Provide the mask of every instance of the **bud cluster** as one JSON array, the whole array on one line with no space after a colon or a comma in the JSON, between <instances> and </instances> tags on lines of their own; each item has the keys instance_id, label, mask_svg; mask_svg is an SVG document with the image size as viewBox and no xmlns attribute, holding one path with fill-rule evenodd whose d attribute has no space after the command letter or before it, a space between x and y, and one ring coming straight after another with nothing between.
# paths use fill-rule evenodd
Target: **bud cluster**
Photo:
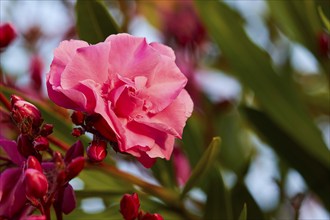
<instances>
[{"instance_id":1,"label":"bud cluster","mask_svg":"<svg viewBox=\"0 0 330 220\"><path fill-rule=\"evenodd\" d=\"M20 133L17 139L17 144L18 150L21 155L26 158L30 156L34 156L40 160L41 158L40 151L49 151L49 142L47 136L53 132L53 124L43 124L42 126L43 120L41 114L38 108L34 105L30 103L15 95L11 95L11 117L18 129Z\"/></svg>"},{"instance_id":2,"label":"bud cluster","mask_svg":"<svg viewBox=\"0 0 330 220\"><path fill-rule=\"evenodd\" d=\"M87 149L87 155L91 162L95 162L95 163L103 161L107 155L107 143L109 142L112 147L116 152L118 150L116 137L112 130L101 116L97 114L88 115L80 111L74 111L71 116L72 122L78 127L73 128L72 133L71 133L74 137L78 137L82 135L86 132L92 133L94 137L92 142L89 145Z\"/></svg>"},{"instance_id":3,"label":"bud cluster","mask_svg":"<svg viewBox=\"0 0 330 220\"><path fill-rule=\"evenodd\" d=\"M137 193L133 193L132 195L128 194L125 194L122 198L120 202L120 212L122 215L124 220L163 220L163 217L159 214L155 213L153 214L139 210L140 206L140 202Z\"/></svg>"},{"instance_id":4,"label":"bud cluster","mask_svg":"<svg viewBox=\"0 0 330 220\"><path fill-rule=\"evenodd\" d=\"M53 131L53 125L49 124L43 124L43 120L40 112L37 107L17 96L11 95L11 110L10 114L13 121L17 127L19 132L16 143L9 141L0 143L5 143L10 163L8 167L1 176L3 185L0 184L0 192L2 192L1 187L5 187L10 193L4 193L0 199L0 207L10 206L14 206L3 214L1 210L6 210L6 208L0 210L0 220L3 215L13 219L17 215L25 213L25 209L29 206L31 210L35 209L39 209L42 216L36 216L36 219L43 219L49 213L50 207L53 205L57 216L71 212L75 207L75 200L73 190L69 183L69 181L78 175L84 167L85 162L83 145L79 140L69 148L64 156L59 152L53 151L50 147L48 137ZM43 158L43 152L49 153L47 157ZM12 163L20 166L12 168ZM15 195L15 199L13 202L11 194ZM68 206L62 205L67 202L71 204ZM31 218L26 216L26 219Z\"/></svg>"}]
</instances>

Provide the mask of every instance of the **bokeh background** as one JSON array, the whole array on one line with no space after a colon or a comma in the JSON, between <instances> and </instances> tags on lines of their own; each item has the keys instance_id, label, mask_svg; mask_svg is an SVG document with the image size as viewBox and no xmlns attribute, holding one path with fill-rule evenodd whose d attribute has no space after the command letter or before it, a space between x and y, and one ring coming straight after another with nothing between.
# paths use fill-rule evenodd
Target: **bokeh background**
<instances>
[{"instance_id":1,"label":"bokeh background","mask_svg":"<svg viewBox=\"0 0 330 220\"><path fill-rule=\"evenodd\" d=\"M219 2L215 1L119 1L103 1L106 8L122 31L137 36L146 37L148 42L161 42L175 49L178 65L189 80L187 89L195 101L194 116L188 121L183 140L179 141L171 162L159 161L152 171L145 170L133 161L113 154L119 168L151 182L168 187L182 187L201 155L213 136L220 136L222 140L221 149L216 161L222 180L203 181L189 193L196 204L185 204L198 214L208 211L204 204L215 203L221 213L219 218L230 219L237 216L246 202L249 219L330 219L329 206L330 191L329 166L330 154L329 41L329 31L326 27L326 20L330 18L330 3L324 0L286 1L244 0ZM46 99L45 77L52 59L54 50L62 40L82 38L96 44L81 27L76 1L62 0L0 0L0 23L11 22L17 30L18 38L1 54L2 82L37 99ZM83 190L95 186L77 177L72 182L79 200L78 211L64 219L74 219L85 214L96 219L102 219L119 208L109 201L113 197L100 196ZM99 179L95 187L102 185L105 191L113 186ZM320 175L324 177L315 185L312 180ZM180 219L179 215L169 214L167 219ZM213 191L218 197L210 199ZM40 76L41 82L32 77Z\"/></svg>"}]
</instances>

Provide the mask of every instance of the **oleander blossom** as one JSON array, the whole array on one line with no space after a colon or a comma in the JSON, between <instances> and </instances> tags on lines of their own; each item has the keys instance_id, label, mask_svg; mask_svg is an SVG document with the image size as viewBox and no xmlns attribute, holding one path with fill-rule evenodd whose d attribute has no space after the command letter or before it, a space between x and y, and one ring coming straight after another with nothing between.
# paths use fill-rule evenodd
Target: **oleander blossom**
<instances>
[{"instance_id":1,"label":"oleander blossom","mask_svg":"<svg viewBox=\"0 0 330 220\"><path fill-rule=\"evenodd\" d=\"M188 80L175 64L175 56L172 49L159 43L147 43L145 38L136 37L126 34L110 35L105 41L94 45L78 40L63 41L55 51L50 70L47 76L47 88L50 99L58 105L66 108L84 112L88 115L99 114L103 119L102 126L95 126L101 134L111 141L118 143L118 151L135 156L145 167L151 167L157 158L164 158L169 159L172 153L175 138L181 138L184 126L193 109L193 103L188 93L184 88Z\"/></svg>"}]
</instances>

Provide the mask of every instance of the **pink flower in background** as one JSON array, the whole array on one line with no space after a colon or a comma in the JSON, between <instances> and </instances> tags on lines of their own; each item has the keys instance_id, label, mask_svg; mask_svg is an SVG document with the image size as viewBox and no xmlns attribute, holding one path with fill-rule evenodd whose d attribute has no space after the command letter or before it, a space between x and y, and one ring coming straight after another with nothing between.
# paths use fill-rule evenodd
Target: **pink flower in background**
<instances>
[{"instance_id":1,"label":"pink flower in background","mask_svg":"<svg viewBox=\"0 0 330 220\"><path fill-rule=\"evenodd\" d=\"M173 160L174 170L176 178L176 180L179 186L183 186L187 181L189 178L191 173L191 169L190 164L186 156L182 151L180 148L174 148L173 155Z\"/></svg>"},{"instance_id":2,"label":"pink flower in background","mask_svg":"<svg viewBox=\"0 0 330 220\"><path fill-rule=\"evenodd\" d=\"M134 37L127 34L110 35L106 41L95 45L89 45L85 42L76 40L63 41L55 51L55 55L47 79L47 88L50 99L60 106L93 115L98 114L102 119L97 121L95 126L102 135L111 141L118 143L118 150L135 156L145 167L151 167L157 157L169 159L173 150L174 141L175 137L180 138L187 119L192 114L193 106L191 98L184 88L188 81L175 64L175 56L173 50L168 47L158 43L147 43L145 38Z\"/></svg>"}]
</instances>

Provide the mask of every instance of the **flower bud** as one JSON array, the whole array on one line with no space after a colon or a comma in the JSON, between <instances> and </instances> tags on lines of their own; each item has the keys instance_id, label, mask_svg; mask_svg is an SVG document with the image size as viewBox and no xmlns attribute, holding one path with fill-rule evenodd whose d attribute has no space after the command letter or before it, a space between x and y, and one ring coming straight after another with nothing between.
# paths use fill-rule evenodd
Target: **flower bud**
<instances>
[{"instance_id":1,"label":"flower bud","mask_svg":"<svg viewBox=\"0 0 330 220\"><path fill-rule=\"evenodd\" d=\"M27 157L34 154L35 151L32 144L32 141L31 141L29 136L25 134L20 134L17 139L17 147L19 152L22 156Z\"/></svg>"},{"instance_id":2,"label":"flower bud","mask_svg":"<svg viewBox=\"0 0 330 220\"><path fill-rule=\"evenodd\" d=\"M11 100L11 106L13 106L16 102L20 100L24 101L22 98L16 95L11 95L10 102Z\"/></svg>"},{"instance_id":3,"label":"flower bud","mask_svg":"<svg viewBox=\"0 0 330 220\"><path fill-rule=\"evenodd\" d=\"M41 151L45 151L45 150L49 149L49 143L47 138L42 136L39 136L35 138L33 142L33 146L35 150Z\"/></svg>"},{"instance_id":4,"label":"flower bud","mask_svg":"<svg viewBox=\"0 0 330 220\"><path fill-rule=\"evenodd\" d=\"M40 134L40 135L45 137L49 135L53 132L53 125L51 124L44 124L41 129Z\"/></svg>"},{"instance_id":5,"label":"flower bud","mask_svg":"<svg viewBox=\"0 0 330 220\"><path fill-rule=\"evenodd\" d=\"M71 116L71 119L74 124L78 125L82 125L84 123L85 117L84 113L80 111L74 111Z\"/></svg>"},{"instance_id":6,"label":"flower bud","mask_svg":"<svg viewBox=\"0 0 330 220\"><path fill-rule=\"evenodd\" d=\"M84 130L82 128L78 127L79 128L73 128L71 135L75 137L78 137L82 135L83 133L84 135Z\"/></svg>"},{"instance_id":7,"label":"flower bud","mask_svg":"<svg viewBox=\"0 0 330 220\"><path fill-rule=\"evenodd\" d=\"M67 178L66 176L67 181L71 180L72 179L78 175L81 172L84 167L85 161L84 157L79 157L72 160L67 167Z\"/></svg>"},{"instance_id":8,"label":"flower bud","mask_svg":"<svg viewBox=\"0 0 330 220\"><path fill-rule=\"evenodd\" d=\"M92 162L100 162L106 157L107 153L107 143L104 141L98 140L96 141L92 141L92 142L87 149L87 155Z\"/></svg>"},{"instance_id":9,"label":"flower bud","mask_svg":"<svg viewBox=\"0 0 330 220\"><path fill-rule=\"evenodd\" d=\"M43 65L43 61L40 56L35 55L37 56L33 56L30 62L30 66L29 68L31 76L32 84L33 82L33 87L38 91L39 91L42 85L42 75Z\"/></svg>"},{"instance_id":10,"label":"flower bud","mask_svg":"<svg viewBox=\"0 0 330 220\"><path fill-rule=\"evenodd\" d=\"M72 145L66 153L65 157L64 158L65 163L67 163L67 164L73 160L75 158L79 157L83 157L84 155L84 148L82 142L79 140Z\"/></svg>"},{"instance_id":11,"label":"flower bud","mask_svg":"<svg viewBox=\"0 0 330 220\"><path fill-rule=\"evenodd\" d=\"M30 216L29 216L25 219L28 220L46 220L46 216L42 215L32 215Z\"/></svg>"},{"instance_id":12,"label":"flower bud","mask_svg":"<svg viewBox=\"0 0 330 220\"><path fill-rule=\"evenodd\" d=\"M8 23L4 23L6 24L0 25L0 50L8 46L17 36L16 30L15 29L12 24Z\"/></svg>"},{"instance_id":13,"label":"flower bud","mask_svg":"<svg viewBox=\"0 0 330 220\"><path fill-rule=\"evenodd\" d=\"M25 184L25 189L27 198L34 204L40 199L42 199L46 194L48 190L48 182L46 176L41 172L35 169L27 169L25 172L25 180L24 178Z\"/></svg>"},{"instance_id":14,"label":"flower bud","mask_svg":"<svg viewBox=\"0 0 330 220\"><path fill-rule=\"evenodd\" d=\"M156 213L154 214L147 213L145 214L141 217L140 216L139 220L163 220L163 217L159 214Z\"/></svg>"},{"instance_id":15,"label":"flower bud","mask_svg":"<svg viewBox=\"0 0 330 220\"><path fill-rule=\"evenodd\" d=\"M330 54L330 35L324 31L320 33L318 37L319 51L320 55L323 57L328 57Z\"/></svg>"},{"instance_id":16,"label":"flower bud","mask_svg":"<svg viewBox=\"0 0 330 220\"><path fill-rule=\"evenodd\" d=\"M18 99L17 96L13 96L11 100L12 104L11 116L14 121L18 126L21 132L22 133L26 133L24 134L31 132L31 131L39 128L43 121L42 117L41 119L41 114L38 108L32 104L23 100Z\"/></svg>"},{"instance_id":17,"label":"flower bud","mask_svg":"<svg viewBox=\"0 0 330 220\"><path fill-rule=\"evenodd\" d=\"M120 211L122 215L125 220L133 220L137 218L139 214L139 212L140 202L137 194L135 193L131 194L133 195L127 194L125 194L122 198L120 202Z\"/></svg>"},{"instance_id":18,"label":"flower bud","mask_svg":"<svg viewBox=\"0 0 330 220\"><path fill-rule=\"evenodd\" d=\"M26 167L27 165L27 169L34 169L39 171L42 172L42 168L40 164L40 163L37 158L33 156L29 156L27 160Z\"/></svg>"}]
</instances>

